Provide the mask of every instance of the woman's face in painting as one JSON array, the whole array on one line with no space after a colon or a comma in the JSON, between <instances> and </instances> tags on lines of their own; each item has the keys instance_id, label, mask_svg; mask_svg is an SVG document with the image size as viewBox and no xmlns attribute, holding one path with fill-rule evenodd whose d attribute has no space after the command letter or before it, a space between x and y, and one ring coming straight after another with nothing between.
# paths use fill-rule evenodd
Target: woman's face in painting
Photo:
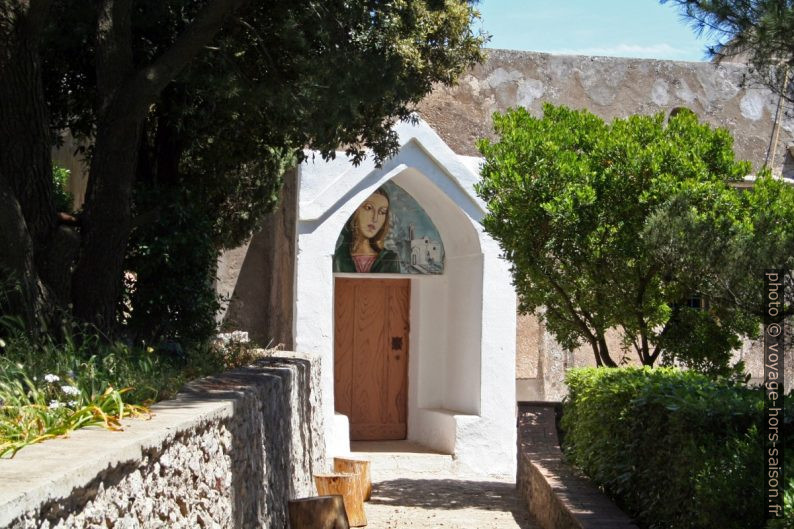
<instances>
[{"instance_id":1,"label":"woman's face in painting","mask_svg":"<svg viewBox=\"0 0 794 529\"><path fill-rule=\"evenodd\" d=\"M356 211L356 224L361 235L368 239L372 239L380 230L386 221L389 204L386 197L377 193L373 193Z\"/></svg>"}]
</instances>

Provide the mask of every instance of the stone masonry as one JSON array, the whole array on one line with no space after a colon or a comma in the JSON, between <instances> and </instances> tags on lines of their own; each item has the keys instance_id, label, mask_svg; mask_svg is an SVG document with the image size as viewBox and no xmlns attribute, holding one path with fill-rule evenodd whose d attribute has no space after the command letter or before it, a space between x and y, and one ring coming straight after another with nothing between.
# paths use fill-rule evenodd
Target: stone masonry
<instances>
[{"instance_id":1,"label":"stone masonry","mask_svg":"<svg viewBox=\"0 0 794 529\"><path fill-rule=\"evenodd\" d=\"M222 528L285 527L287 500L316 494L311 474L325 469L323 431L318 405L319 361L310 355L283 353L260 361L256 365L192 383L174 400L156 404L151 420L133 419L124 422L125 433L94 429L76 431L67 439L54 440L23 449L14 459L0 461L0 527L17 529L84 528Z\"/></svg>"}]
</instances>

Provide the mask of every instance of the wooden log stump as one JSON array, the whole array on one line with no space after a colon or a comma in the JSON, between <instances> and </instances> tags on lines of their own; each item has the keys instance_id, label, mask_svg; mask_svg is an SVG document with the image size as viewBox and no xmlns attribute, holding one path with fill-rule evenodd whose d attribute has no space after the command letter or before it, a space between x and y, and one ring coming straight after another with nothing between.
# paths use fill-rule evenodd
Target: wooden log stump
<instances>
[{"instance_id":1,"label":"wooden log stump","mask_svg":"<svg viewBox=\"0 0 794 529\"><path fill-rule=\"evenodd\" d=\"M319 495L340 495L342 496L350 527L359 527L366 526L367 522L364 510L363 501L363 497L360 489L359 480L355 474L343 473L333 473L329 474L316 474L314 478L317 490Z\"/></svg>"},{"instance_id":2,"label":"wooden log stump","mask_svg":"<svg viewBox=\"0 0 794 529\"><path fill-rule=\"evenodd\" d=\"M321 496L297 499L288 502L290 529L350 529L342 495L333 495L331 496Z\"/></svg>"},{"instance_id":3,"label":"wooden log stump","mask_svg":"<svg viewBox=\"0 0 794 529\"><path fill-rule=\"evenodd\" d=\"M370 461L363 459L348 458L334 457L334 471L342 473L351 473L355 474L359 477L360 487L364 501L369 501L371 498L372 489L370 467Z\"/></svg>"}]
</instances>

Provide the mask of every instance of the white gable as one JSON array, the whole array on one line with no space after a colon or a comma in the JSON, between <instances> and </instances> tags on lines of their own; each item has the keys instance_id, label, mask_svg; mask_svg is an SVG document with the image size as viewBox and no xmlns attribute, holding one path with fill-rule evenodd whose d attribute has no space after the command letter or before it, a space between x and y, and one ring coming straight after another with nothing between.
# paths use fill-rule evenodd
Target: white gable
<instances>
[{"instance_id":1,"label":"white gable","mask_svg":"<svg viewBox=\"0 0 794 529\"><path fill-rule=\"evenodd\" d=\"M300 189L299 220L304 221L316 220L346 202L359 203L368 196L371 188L389 180L409 169L417 169L453 198L469 215L478 220L485 213L485 205L475 194L474 185L478 180L479 158L457 156L424 121L420 120L417 124L401 123L395 129L399 136L400 151L384 162L381 168L376 167L370 155L358 166L353 166L343 152L338 152L335 160L325 161L316 151L306 151L307 159L300 167L301 182Z\"/></svg>"}]
</instances>

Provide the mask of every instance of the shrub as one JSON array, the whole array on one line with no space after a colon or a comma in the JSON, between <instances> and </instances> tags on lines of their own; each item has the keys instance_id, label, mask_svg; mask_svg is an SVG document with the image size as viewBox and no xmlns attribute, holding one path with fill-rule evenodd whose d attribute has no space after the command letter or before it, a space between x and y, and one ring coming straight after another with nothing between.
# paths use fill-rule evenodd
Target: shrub
<instances>
[{"instance_id":1,"label":"shrub","mask_svg":"<svg viewBox=\"0 0 794 529\"><path fill-rule=\"evenodd\" d=\"M70 176L70 171L69 169L53 164L53 175L54 197L56 210L60 212L72 212L73 208L73 196L68 190L68 184Z\"/></svg>"},{"instance_id":2,"label":"shrub","mask_svg":"<svg viewBox=\"0 0 794 529\"><path fill-rule=\"evenodd\" d=\"M133 230L125 264L128 272L125 282L126 295L120 310L125 333L136 343L176 342L188 348L207 342L217 331L216 315L220 309L220 299L215 290L214 280L219 252L213 241L211 220L203 216L200 207L184 202L175 202L168 208L160 212L158 220L140 225ZM146 205L146 192L138 195L139 201Z\"/></svg>"},{"instance_id":3,"label":"shrub","mask_svg":"<svg viewBox=\"0 0 794 529\"><path fill-rule=\"evenodd\" d=\"M570 370L565 379L571 391L564 405L562 424L565 434L565 452L570 461L581 469L644 527L687 529L725 528L745 529L764 526L763 447L760 431L763 414L763 393L730 380L712 380L702 374L671 368L590 369Z\"/></svg>"}]
</instances>

